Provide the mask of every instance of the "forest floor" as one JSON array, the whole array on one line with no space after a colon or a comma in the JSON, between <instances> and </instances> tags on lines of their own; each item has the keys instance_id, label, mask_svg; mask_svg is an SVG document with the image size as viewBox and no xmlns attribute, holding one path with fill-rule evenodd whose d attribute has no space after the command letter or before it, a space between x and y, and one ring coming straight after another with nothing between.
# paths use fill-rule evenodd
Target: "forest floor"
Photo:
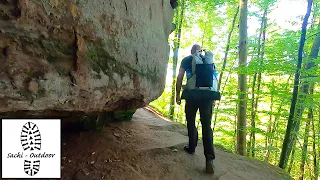
<instances>
[{"instance_id":1,"label":"forest floor","mask_svg":"<svg viewBox=\"0 0 320 180\"><path fill-rule=\"evenodd\" d=\"M205 160L201 141L200 140L195 155L190 155L183 151L183 146L188 142L186 127L180 124L173 123L145 109L138 109L130 122L108 123L102 132L63 132L62 137L62 179L68 180L69 179L82 180L93 179L130 179L145 180L161 179L180 180L199 179L204 180L208 179L219 180L273 180L290 179L289 175L279 168L266 163L250 159L226 152L222 148L216 147L216 158L214 162L216 170L213 175L205 173Z\"/></svg>"}]
</instances>

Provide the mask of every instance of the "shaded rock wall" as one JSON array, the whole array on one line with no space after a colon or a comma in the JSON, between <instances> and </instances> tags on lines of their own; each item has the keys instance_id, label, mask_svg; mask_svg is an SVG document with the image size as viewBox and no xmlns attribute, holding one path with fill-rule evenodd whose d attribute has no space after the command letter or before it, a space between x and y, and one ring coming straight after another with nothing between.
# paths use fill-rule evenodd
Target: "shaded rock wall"
<instances>
[{"instance_id":1,"label":"shaded rock wall","mask_svg":"<svg viewBox=\"0 0 320 180\"><path fill-rule=\"evenodd\" d=\"M122 109L132 109L141 107L160 96L164 88L165 78L169 51L168 36L171 31L173 11L169 0L0 0L0 113L10 116L10 112L18 111L23 113L55 115L64 112L81 112L112 111Z\"/></svg>"}]
</instances>

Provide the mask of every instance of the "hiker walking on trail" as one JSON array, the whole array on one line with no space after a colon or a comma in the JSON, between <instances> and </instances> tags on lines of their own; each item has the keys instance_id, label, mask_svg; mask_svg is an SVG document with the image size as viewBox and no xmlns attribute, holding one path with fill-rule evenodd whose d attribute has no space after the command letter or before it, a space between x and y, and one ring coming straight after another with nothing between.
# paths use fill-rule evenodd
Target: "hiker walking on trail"
<instances>
[{"instance_id":1,"label":"hiker walking on trail","mask_svg":"<svg viewBox=\"0 0 320 180\"><path fill-rule=\"evenodd\" d=\"M213 174L214 170L213 160L215 159L215 154L213 144L213 132L211 126L212 112L212 108L215 100L220 100L220 94L216 92L217 82L217 75L213 61L213 54L210 52L205 50L201 50L201 48L198 44L193 45L191 50L191 54L183 59L180 66L179 73L177 78L176 89L176 100L177 104L181 105L181 99L186 99L185 110L189 141L188 145L184 147L184 150L190 154L193 154L197 145L198 139L198 133L197 129L195 125L195 120L196 114L199 108L200 114L200 119L202 126L202 134L203 138L204 154L206 158L206 171ZM183 88L183 92L180 98L180 91L182 86L182 82L185 72L187 77L187 84ZM200 54L205 51L205 55Z\"/></svg>"}]
</instances>

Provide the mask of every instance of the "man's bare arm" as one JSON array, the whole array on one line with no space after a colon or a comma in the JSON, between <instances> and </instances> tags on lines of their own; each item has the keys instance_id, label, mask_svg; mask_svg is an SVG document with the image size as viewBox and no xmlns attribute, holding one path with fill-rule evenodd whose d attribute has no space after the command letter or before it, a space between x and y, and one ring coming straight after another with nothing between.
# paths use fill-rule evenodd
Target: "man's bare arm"
<instances>
[{"instance_id":1,"label":"man's bare arm","mask_svg":"<svg viewBox=\"0 0 320 180\"><path fill-rule=\"evenodd\" d=\"M180 68L179 71L178 78L177 76L176 89L176 96L177 98L179 97L180 99L180 93L183 79L185 72L184 68Z\"/></svg>"}]
</instances>

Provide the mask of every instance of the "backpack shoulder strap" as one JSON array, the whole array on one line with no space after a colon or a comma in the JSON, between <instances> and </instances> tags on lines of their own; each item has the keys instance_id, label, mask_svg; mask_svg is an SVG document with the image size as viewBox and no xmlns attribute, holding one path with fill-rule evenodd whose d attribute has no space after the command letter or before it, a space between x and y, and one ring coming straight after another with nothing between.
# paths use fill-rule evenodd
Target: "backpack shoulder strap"
<instances>
[{"instance_id":1,"label":"backpack shoulder strap","mask_svg":"<svg viewBox=\"0 0 320 180\"><path fill-rule=\"evenodd\" d=\"M204 56L200 55L201 59L203 63L204 64L208 64L208 63Z\"/></svg>"},{"instance_id":2,"label":"backpack shoulder strap","mask_svg":"<svg viewBox=\"0 0 320 180\"><path fill-rule=\"evenodd\" d=\"M196 61L195 57L196 59L195 55L192 55L192 63L191 61L192 65L192 75L196 74L195 73L196 65Z\"/></svg>"}]
</instances>

